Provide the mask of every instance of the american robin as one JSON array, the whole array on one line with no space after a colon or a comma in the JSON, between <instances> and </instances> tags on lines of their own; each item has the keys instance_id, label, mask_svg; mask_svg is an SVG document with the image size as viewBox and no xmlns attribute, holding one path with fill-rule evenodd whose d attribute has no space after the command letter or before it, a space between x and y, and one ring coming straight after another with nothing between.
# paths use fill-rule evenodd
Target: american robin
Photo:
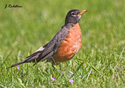
<instances>
[{"instance_id":1,"label":"american robin","mask_svg":"<svg viewBox=\"0 0 125 88\"><path fill-rule=\"evenodd\" d=\"M52 40L45 45L41 47L32 54L30 56L26 57L26 59L11 66L12 67L16 66L20 64L31 62L35 62L35 64L34 65L40 61L42 61L46 59L48 63L49 62L52 62L53 67L55 63L58 63L67 61L72 59L75 54L79 51L82 45L82 35L81 30L78 23L80 19L82 14L83 14L88 11L86 10L82 10L82 11L75 9L71 10L67 13L66 19L65 17L65 22L64 26L62 26L61 30L54 36Z\"/></svg>"}]
</instances>

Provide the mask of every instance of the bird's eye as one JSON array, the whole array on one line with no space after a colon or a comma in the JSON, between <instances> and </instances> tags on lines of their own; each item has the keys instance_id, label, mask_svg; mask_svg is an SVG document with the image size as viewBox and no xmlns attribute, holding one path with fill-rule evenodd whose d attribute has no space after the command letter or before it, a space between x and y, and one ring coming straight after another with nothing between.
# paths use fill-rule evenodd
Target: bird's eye
<instances>
[{"instance_id":1,"label":"bird's eye","mask_svg":"<svg viewBox=\"0 0 125 88\"><path fill-rule=\"evenodd\" d=\"M71 16L74 17L78 16L73 12L71 12Z\"/></svg>"},{"instance_id":2,"label":"bird's eye","mask_svg":"<svg viewBox=\"0 0 125 88\"><path fill-rule=\"evenodd\" d=\"M73 12L71 12L71 15L75 15L75 13Z\"/></svg>"}]
</instances>

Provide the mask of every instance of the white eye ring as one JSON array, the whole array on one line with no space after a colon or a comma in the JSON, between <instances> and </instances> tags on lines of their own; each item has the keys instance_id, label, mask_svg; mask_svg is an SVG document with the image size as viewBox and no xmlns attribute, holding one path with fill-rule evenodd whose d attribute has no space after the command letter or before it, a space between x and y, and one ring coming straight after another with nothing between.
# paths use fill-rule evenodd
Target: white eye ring
<instances>
[{"instance_id":1,"label":"white eye ring","mask_svg":"<svg viewBox=\"0 0 125 88\"><path fill-rule=\"evenodd\" d=\"M71 12L71 15L74 15L74 12Z\"/></svg>"},{"instance_id":2,"label":"white eye ring","mask_svg":"<svg viewBox=\"0 0 125 88\"><path fill-rule=\"evenodd\" d=\"M71 12L71 16L74 17L78 16L73 12Z\"/></svg>"},{"instance_id":3,"label":"white eye ring","mask_svg":"<svg viewBox=\"0 0 125 88\"><path fill-rule=\"evenodd\" d=\"M76 17L76 15L71 15L74 17Z\"/></svg>"}]
</instances>

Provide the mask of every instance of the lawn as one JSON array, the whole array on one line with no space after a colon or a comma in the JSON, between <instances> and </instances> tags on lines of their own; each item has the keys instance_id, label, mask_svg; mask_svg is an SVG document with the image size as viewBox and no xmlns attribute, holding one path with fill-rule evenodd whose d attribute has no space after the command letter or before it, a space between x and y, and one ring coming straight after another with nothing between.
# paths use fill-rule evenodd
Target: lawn
<instances>
[{"instance_id":1,"label":"lawn","mask_svg":"<svg viewBox=\"0 0 125 88\"><path fill-rule=\"evenodd\" d=\"M125 86L125 27L125 0L65 0L52 0L39 0L35 1L27 0L2 0L0 3L0 88L81 88L124 88ZM56 69L54 70L50 63L42 62L39 63L33 67L33 63L23 64L13 68L6 68L24 59L26 57L51 40L56 33L60 30L64 23L65 17L67 13L70 9L88 10L88 12L83 15L79 23L82 30L82 36L83 44L81 50L76 54L72 60L55 66ZM23 8L5 8L5 4L19 5Z\"/></svg>"}]
</instances>

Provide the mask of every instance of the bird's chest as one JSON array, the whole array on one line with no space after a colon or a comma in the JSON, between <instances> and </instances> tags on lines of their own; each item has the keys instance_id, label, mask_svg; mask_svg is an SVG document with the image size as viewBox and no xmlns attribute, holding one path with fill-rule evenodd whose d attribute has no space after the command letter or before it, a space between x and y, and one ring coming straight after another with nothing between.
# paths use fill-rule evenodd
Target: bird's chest
<instances>
[{"instance_id":1,"label":"bird's chest","mask_svg":"<svg viewBox=\"0 0 125 88\"><path fill-rule=\"evenodd\" d=\"M66 37L67 38L65 38L62 40L60 45L57 51L57 53L53 56L56 63L57 62L64 62L68 60L72 59L72 58L78 51L81 47L82 45L82 34L80 29L79 24L75 24L69 31L69 32Z\"/></svg>"}]
</instances>

